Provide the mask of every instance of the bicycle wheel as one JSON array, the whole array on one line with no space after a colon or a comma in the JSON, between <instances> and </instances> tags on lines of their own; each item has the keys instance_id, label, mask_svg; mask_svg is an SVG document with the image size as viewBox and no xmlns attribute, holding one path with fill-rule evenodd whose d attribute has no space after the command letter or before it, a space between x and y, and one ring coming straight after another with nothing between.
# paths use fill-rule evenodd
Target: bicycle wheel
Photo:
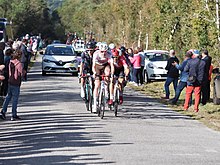
<instances>
[{"instance_id":1,"label":"bicycle wheel","mask_svg":"<svg viewBox=\"0 0 220 165\"><path fill-rule=\"evenodd\" d=\"M89 85L87 84L85 84L85 89L84 87L85 91L84 90L85 94L85 98L86 110L89 111L90 110L89 107L90 109L89 104L89 99L90 95L89 97L90 94L89 89Z\"/></svg>"},{"instance_id":2,"label":"bicycle wheel","mask_svg":"<svg viewBox=\"0 0 220 165\"><path fill-rule=\"evenodd\" d=\"M105 108L105 92L103 89L100 94L100 98L101 96L100 101L100 105L99 103L100 107L99 108L101 120L102 118L103 120Z\"/></svg>"},{"instance_id":3,"label":"bicycle wheel","mask_svg":"<svg viewBox=\"0 0 220 165\"><path fill-rule=\"evenodd\" d=\"M119 91L118 87L115 91L115 93L114 98L115 96L114 101L114 112L116 118L117 116L118 109L119 101Z\"/></svg>"}]
</instances>

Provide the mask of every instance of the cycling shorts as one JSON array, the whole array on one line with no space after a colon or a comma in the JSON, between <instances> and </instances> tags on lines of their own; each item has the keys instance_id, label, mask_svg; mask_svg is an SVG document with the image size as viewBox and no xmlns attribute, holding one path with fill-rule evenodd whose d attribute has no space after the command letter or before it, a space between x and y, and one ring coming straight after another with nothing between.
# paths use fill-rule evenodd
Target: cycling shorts
<instances>
[{"instance_id":1,"label":"cycling shorts","mask_svg":"<svg viewBox=\"0 0 220 165\"><path fill-rule=\"evenodd\" d=\"M119 68L115 68L115 70L114 75L118 77L124 77L125 76L124 71L124 67L123 66Z\"/></svg>"},{"instance_id":2,"label":"cycling shorts","mask_svg":"<svg viewBox=\"0 0 220 165\"><path fill-rule=\"evenodd\" d=\"M95 68L96 74L97 75L103 75L104 73L104 71L107 66L110 67L109 63L105 63L107 64L101 65L96 64ZM101 80L101 77L100 76L96 76L95 79L97 80Z\"/></svg>"}]
</instances>

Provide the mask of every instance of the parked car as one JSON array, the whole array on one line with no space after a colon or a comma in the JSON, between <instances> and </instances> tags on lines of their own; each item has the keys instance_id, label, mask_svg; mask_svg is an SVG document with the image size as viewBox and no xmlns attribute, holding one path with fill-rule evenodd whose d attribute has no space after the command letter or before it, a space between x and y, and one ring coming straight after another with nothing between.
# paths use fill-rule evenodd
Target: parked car
<instances>
[{"instance_id":1,"label":"parked car","mask_svg":"<svg viewBox=\"0 0 220 165\"><path fill-rule=\"evenodd\" d=\"M76 54L74 51L73 47L71 45L61 44L50 44L52 45L48 45L42 58L42 74L43 76L47 74L45 73L72 73L73 75L78 73L78 62Z\"/></svg>"},{"instance_id":2,"label":"parked car","mask_svg":"<svg viewBox=\"0 0 220 165\"><path fill-rule=\"evenodd\" d=\"M146 50L145 52L144 50L145 64L144 70L143 72L144 80L145 82L149 82L152 80L165 80L167 77L167 70L165 70L166 64L167 66L167 61L169 57L169 52L164 50Z\"/></svg>"},{"instance_id":3,"label":"parked car","mask_svg":"<svg viewBox=\"0 0 220 165\"><path fill-rule=\"evenodd\" d=\"M213 68L213 72L215 75L214 79L213 83L214 81L213 88L213 103L217 105L220 105L220 73L219 68L215 68L214 70Z\"/></svg>"}]
</instances>

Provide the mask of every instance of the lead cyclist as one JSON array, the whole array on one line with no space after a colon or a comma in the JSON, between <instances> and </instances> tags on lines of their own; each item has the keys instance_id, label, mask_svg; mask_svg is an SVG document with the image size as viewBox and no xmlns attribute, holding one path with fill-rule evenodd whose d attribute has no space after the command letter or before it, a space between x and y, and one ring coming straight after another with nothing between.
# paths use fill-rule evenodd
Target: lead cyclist
<instances>
[{"instance_id":1,"label":"lead cyclist","mask_svg":"<svg viewBox=\"0 0 220 165\"><path fill-rule=\"evenodd\" d=\"M99 50L96 50L93 55L93 64L92 69L95 79L95 84L93 96L94 96L94 105L92 111L92 112L96 113L97 111L97 104L98 94L98 90L100 86L100 82L101 78L100 75L105 75L106 89L105 91L108 91L108 89L107 89L109 85L110 77L111 70L114 70L113 60L112 62L111 58L112 56L110 51L108 51L108 47L106 43L100 43L99 46ZM106 95L108 98L108 93Z\"/></svg>"}]
</instances>

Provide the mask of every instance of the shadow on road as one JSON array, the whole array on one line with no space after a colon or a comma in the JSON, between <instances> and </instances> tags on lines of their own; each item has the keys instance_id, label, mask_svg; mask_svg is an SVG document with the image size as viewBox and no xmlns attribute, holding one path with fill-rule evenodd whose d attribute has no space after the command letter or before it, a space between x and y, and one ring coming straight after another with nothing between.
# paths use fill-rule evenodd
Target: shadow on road
<instances>
[{"instance_id":1,"label":"shadow on road","mask_svg":"<svg viewBox=\"0 0 220 165\"><path fill-rule=\"evenodd\" d=\"M95 125L94 122L97 119L91 119L86 120L84 116L76 116L65 114L60 113L56 113L50 114L48 110L43 110L40 112L35 112L33 111L31 115L27 114L22 115L23 120L14 122L9 121L1 122L1 124L7 124L11 127L3 129L0 135L0 164L3 165L25 164L28 165L51 164L78 164L74 161L85 163L77 163L80 164L110 164L116 162L109 162L103 161L101 156L98 154L77 154L77 150L82 148L104 146L111 145L111 137L109 132L89 132L88 129L95 128L99 128L105 126L101 124Z\"/></svg>"}]
</instances>

